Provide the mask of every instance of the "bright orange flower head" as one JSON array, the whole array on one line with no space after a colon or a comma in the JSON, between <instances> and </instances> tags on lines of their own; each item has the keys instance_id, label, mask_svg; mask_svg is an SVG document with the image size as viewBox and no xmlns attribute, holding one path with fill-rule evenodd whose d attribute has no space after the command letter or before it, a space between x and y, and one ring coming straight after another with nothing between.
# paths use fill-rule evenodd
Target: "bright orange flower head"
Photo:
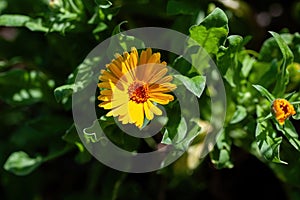
<instances>
[{"instance_id":1,"label":"bright orange flower head","mask_svg":"<svg viewBox=\"0 0 300 200\"><path fill-rule=\"evenodd\" d=\"M152 53L152 51L149 47L146 51L142 51L140 56L140 58L136 49L132 48L131 53L126 52L121 55L116 55L116 58L111 63L106 65L107 70L102 70L98 80L102 81L97 85L100 89L100 95L98 96L98 100L104 101L98 105L105 109L112 109L105 115L110 116L118 117L118 120L125 124L129 123L134 124L138 127L141 128L144 122L145 117L149 120L153 119L154 115L162 115L162 111L154 104L160 104L165 105L174 100L174 97L170 94L165 94L170 92L177 87L173 84L169 82L173 79L171 75L166 75L167 71L166 62L160 62L160 53Z\"/></svg>"},{"instance_id":2,"label":"bright orange flower head","mask_svg":"<svg viewBox=\"0 0 300 200\"><path fill-rule=\"evenodd\" d=\"M296 114L296 112L292 104L288 101L284 99L276 99L273 101L272 108L273 112L277 121L278 121L280 125L284 125L286 119L290 117L291 116Z\"/></svg>"}]
</instances>

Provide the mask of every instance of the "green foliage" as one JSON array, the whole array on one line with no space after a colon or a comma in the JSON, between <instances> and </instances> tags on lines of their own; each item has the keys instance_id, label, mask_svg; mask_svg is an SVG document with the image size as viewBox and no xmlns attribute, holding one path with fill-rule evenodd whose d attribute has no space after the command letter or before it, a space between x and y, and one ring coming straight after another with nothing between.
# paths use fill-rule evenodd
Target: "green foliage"
<instances>
[{"instance_id":1,"label":"green foliage","mask_svg":"<svg viewBox=\"0 0 300 200\"><path fill-rule=\"evenodd\" d=\"M0 199L59 199L66 195L66 199L138 199L142 196L146 199L157 199L186 198L186 191L190 194L189 199L199 198L199 193L194 191L207 191L208 185L217 185L204 175L208 165L218 169L227 168L233 170L243 162L242 157L254 157L274 172L292 196L297 196L295 191L300 186L299 155L300 148L299 131L300 107L300 33L278 33L271 31L268 39L263 42L258 52L247 47L252 36L240 35L235 16L239 12L232 7L215 8L213 4L206 1L181 1L177 0L159 1L119 1L97 0L93 1L73 0L27 1L3 0L0 4L0 101L1 110L0 121L3 132L0 142L0 161L4 170L0 172L1 182ZM200 111L200 118L194 118L191 113L181 108L178 98L164 107L167 117L158 117L154 119L163 127L157 135L146 139L133 137L120 130L113 118L105 116L106 111L97 107L98 100L94 103L98 119L82 130L77 130L70 111L72 106L72 95L77 94L90 84L99 80L93 80L101 62L105 58L113 59L112 55L129 51L134 45L144 49L148 44L133 36L125 34L122 30L145 26L158 26L156 24L189 34L184 51L191 59L191 64L184 59L184 55L177 55L161 52L163 59L172 67L182 74L173 75L178 93L188 105L198 104ZM99 143L106 145L107 138L119 147L134 153L154 151L165 145L172 145L176 150L175 154L183 156L173 164L155 173L145 174L141 185L140 178L134 175L125 175L110 169L91 157L83 143L93 146ZM216 138L210 138L212 127L210 106L214 106L221 113L225 111L223 107L211 105L211 98L218 94L218 88L207 87L207 77L202 74L211 64L208 59L212 59L218 68L225 86L227 103L225 123ZM283 126L276 121L271 107L275 98L285 98L294 106L296 114L285 121ZM113 40L107 46L106 53L99 55L88 55L97 44L112 36ZM163 165L176 156L167 152ZM156 189L158 180L162 184L161 192ZM97 99L98 90L94 96L81 98ZM65 177L58 182L52 180L56 177ZM79 98L77 106L85 106ZM150 121L145 120L142 131ZM204 152L209 152L209 156L201 157ZM241 8L245 9L241 1L237 1ZM35 185L28 184L25 179L32 181ZM52 192L53 185L59 189ZM188 99L190 94L196 99ZM215 145L209 142L216 141Z\"/></svg>"},{"instance_id":2,"label":"green foliage","mask_svg":"<svg viewBox=\"0 0 300 200\"><path fill-rule=\"evenodd\" d=\"M4 169L13 173L21 176L26 175L30 173L42 163L42 158L38 156L39 157L34 158L30 158L25 152L21 151L17 152L15 152L9 156L9 157L4 165Z\"/></svg>"}]
</instances>

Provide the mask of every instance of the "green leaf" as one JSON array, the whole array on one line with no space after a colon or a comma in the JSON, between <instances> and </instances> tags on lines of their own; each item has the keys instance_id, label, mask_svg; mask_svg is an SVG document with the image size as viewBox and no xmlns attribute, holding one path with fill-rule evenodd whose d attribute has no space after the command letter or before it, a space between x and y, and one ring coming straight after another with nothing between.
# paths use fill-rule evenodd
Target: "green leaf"
<instances>
[{"instance_id":1,"label":"green leaf","mask_svg":"<svg viewBox=\"0 0 300 200\"><path fill-rule=\"evenodd\" d=\"M161 143L164 144L169 145L173 144L171 137L170 138L168 129L165 129L164 134L163 132L163 137Z\"/></svg>"},{"instance_id":2,"label":"green leaf","mask_svg":"<svg viewBox=\"0 0 300 200\"><path fill-rule=\"evenodd\" d=\"M280 157L280 150L279 152L280 145L282 141L282 137L276 137L276 132L272 129L272 125L265 121L263 122L258 122L256 128L255 132L256 140L258 147L262 155L268 160L276 163L280 163L287 164L287 163L281 160Z\"/></svg>"},{"instance_id":3,"label":"green leaf","mask_svg":"<svg viewBox=\"0 0 300 200\"><path fill-rule=\"evenodd\" d=\"M192 78L189 78L185 76L181 75L173 75L175 79L178 79L186 88L188 90L198 97L199 99L201 95L205 88L206 80L205 76L196 76Z\"/></svg>"},{"instance_id":4,"label":"green leaf","mask_svg":"<svg viewBox=\"0 0 300 200\"><path fill-rule=\"evenodd\" d=\"M57 87L54 91L54 95L57 101L58 102L62 102L60 103L65 104L70 101L71 96L75 93L83 89L92 81L93 73L93 67L97 66L97 64L100 60L101 58L97 56L90 58L86 58L76 69L69 77L69 81L68 79L69 84L67 84Z\"/></svg>"},{"instance_id":5,"label":"green leaf","mask_svg":"<svg viewBox=\"0 0 300 200\"><path fill-rule=\"evenodd\" d=\"M245 107L238 105L236 107L236 111L235 111L233 116L230 122L230 124L234 124L239 122L243 120L247 115L247 111Z\"/></svg>"},{"instance_id":6,"label":"green leaf","mask_svg":"<svg viewBox=\"0 0 300 200\"><path fill-rule=\"evenodd\" d=\"M232 69L232 70L237 68L238 62L237 57L238 59L238 54L241 50L243 42L243 38L240 36L236 35L232 35L227 38L229 44L228 47L226 47L220 48L220 52L218 53L217 60L217 65L223 75L227 72L228 69Z\"/></svg>"},{"instance_id":7,"label":"green leaf","mask_svg":"<svg viewBox=\"0 0 300 200\"><path fill-rule=\"evenodd\" d=\"M84 151L84 148L82 143L79 137L74 124L72 124L72 126L68 129L67 129L65 133L62 137L63 140L71 144L72 144L76 145L79 151L82 152Z\"/></svg>"},{"instance_id":8,"label":"green leaf","mask_svg":"<svg viewBox=\"0 0 300 200\"><path fill-rule=\"evenodd\" d=\"M280 68L280 71L277 78L275 87L273 92L275 95L276 96L282 96L284 93L286 89L287 82L289 78L287 72L287 66L291 64L292 64L294 57L292 52L285 41L283 39L280 35L274 32L270 32L271 34L275 39L279 47L283 57L282 62L282 64Z\"/></svg>"},{"instance_id":9,"label":"green leaf","mask_svg":"<svg viewBox=\"0 0 300 200\"><path fill-rule=\"evenodd\" d=\"M39 71L28 71L21 69L13 69L8 71L0 73L0 84L2 88L0 95L0 99L4 100L7 103L11 105L30 105L42 101L48 101L52 96L50 98L50 94L53 89L47 76Z\"/></svg>"},{"instance_id":10,"label":"green leaf","mask_svg":"<svg viewBox=\"0 0 300 200\"><path fill-rule=\"evenodd\" d=\"M42 22L42 19L40 18L32 20L31 20L27 22L26 21L25 28L26 26L29 30L33 31L37 31L46 32L50 31L50 28L44 26Z\"/></svg>"},{"instance_id":11,"label":"green leaf","mask_svg":"<svg viewBox=\"0 0 300 200\"><path fill-rule=\"evenodd\" d=\"M224 42L228 33L228 20L226 15L221 9L217 8L214 11L208 15L200 24L196 26L192 26L189 31L190 33L190 37L198 43L201 47L205 49L208 54L217 54L219 48ZM194 45L196 44L190 43L190 45Z\"/></svg>"},{"instance_id":12,"label":"green leaf","mask_svg":"<svg viewBox=\"0 0 300 200\"><path fill-rule=\"evenodd\" d=\"M89 127L83 129L83 138L84 136L86 144L96 143L101 146L105 146L106 145L108 141L110 141L119 147L124 149L128 151L136 151L138 147L140 142L140 138L134 137L129 134L126 133L117 126L113 117L102 117L99 119L94 121L92 125ZM140 133L138 128L133 125L128 124L129 127L130 125L130 131L136 131L136 133ZM125 131L126 131L126 127L123 127Z\"/></svg>"},{"instance_id":13,"label":"green leaf","mask_svg":"<svg viewBox=\"0 0 300 200\"><path fill-rule=\"evenodd\" d=\"M279 47L274 37L268 38L270 39L265 40L259 52L258 56L258 60L262 62L270 62L274 60L274 59L279 60L281 60L283 56ZM284 34L280 34L280 36L284 41L285 43L289 45L293 43L293 35L288 33L282 33Z\"/></svg>"},{"instance_id":14,"label":"green leaf","mask_svg":"<svg viewBox=\"0 0 300 200\"><path fill-rule=\"evenodd\" d=\"M0 16L0 26L18 27L26 26L25 25L26 23L31 20L31 18L27 16L23 15L15 15L5 14Z\"/></svg>"},{"instance_id":15,"label":"green leaf","mask_svg":"<svg viewBox=\"0 0 300 200\"><path fill-rule=\"evenodd\" d=\"M275 97L266 89L262 86L260 85L252 85L261 95L267 98L269 102L270 102L274 101Z\"/></svg>"},{"instance_id":16,"label":"green leaf","mask_svg":"<svg viewBox=\"0 0 300 200\"><path fill-rule=\"evenodd\" d=\"M293 125L289 120L286 120L284 126L280 126L277 122L276 124L276 128L281 131L286 138L287 138L290 143L296 150L300 151L300 143L298 134Z\"/></svg>"},{"instance_id":17,"label":"green leaf","mask_svg":"<svg viewBox=\"0 0 300 200\"><path fill-rule=\"evenodd\" d=\"M187 131L187 124L185 119L183 118L185 117L181 117L181 119L176 131L172 132L174 133L169 132L166 130L163 136L161 143L166 144L175 144L179 143L186 137Z\"/></svg>"},{"instance_id":18,"label":"green leaf","mask_svg":"<svg viewBox=\"0 0 300 200\"><path fill-rule=\"evenodd\" d=\"M13 173L16 175L22 176L26 175L30 173L38 167L42 162L42 157L39 156L35 158L30 158L26 153L22 151L18 151L11 154L7 160L4 165L4 169Z\"/></svg>"},{"instance_id":19,"label":"green leaf","mask_svg":"<svg viewBox=\"0 0 300 200\"><path fill-rule=\"evenodd\" d=\"M225 130L225 129L220 130L222 131L220 135L217 140L217 144L214 149L210 154L212 161L216 168L220 169L223 168L232 168L233 166L233 162L232 164L230 156L231 152L231 142L230 138L226 135Z\"/></svg>"},{"instance_id":20,"label":"green leaf","mask_svg":"<svg viewBox=\"0 0 300 200\"><path fill-rule=\"evenodd\" d=\"M241 74L242 72L243 77L247 78L252 68L254 63L256 62L256 59L252 57L247 55L243 60L242 63Z\"/></svg>"}]
</instances>

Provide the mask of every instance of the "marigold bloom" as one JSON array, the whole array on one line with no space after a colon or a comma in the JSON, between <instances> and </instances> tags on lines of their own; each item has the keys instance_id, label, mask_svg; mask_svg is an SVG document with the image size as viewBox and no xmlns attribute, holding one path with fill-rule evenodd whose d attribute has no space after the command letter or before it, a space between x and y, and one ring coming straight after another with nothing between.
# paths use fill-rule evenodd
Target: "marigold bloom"
<instances>
[{"instance_id":1,"label":"marigold bloom","mask_svg":"<svg viewBox=\"0 0 300 200\"><path fill-rule=\"evenodd\" d=\"M280 125L284 125L286 119L290 117L291 116L296 114L296 112L292 104L288 101L284 99L276 99L273 101L272 108L273 112L277 121L278 121Z\"/></svg>"},{"instance_id":2,"label":"marigold bloom","mask_svg":"<svg viewBox=\"0 0 300 200\"><path fill-rule=\"evenodd\" d=\"M156 106L156 103L165 105L174 100L174 97L170 94L165 94L170 92L177 87L173 84L169 82L173 79L171 75L166 75L167 71L166 62L160 62L160 53L153 53L151 48L141 52L140 58L136 49L132 48L131 53L125 52L121 55L117 54L111 63L106 65L107 70L102 70L98 80L103 81L98 84L98 88L102 88L98 97L98 100L104 101L98 105L105 109L112 109L105 116L111 116L118 117L118 120L125 124L129 123L134 124L138 127L141 128L144 122L145 117L149 120L153 119L155 115L162 115L162 111Z\"/></svg>"}]
</instances>

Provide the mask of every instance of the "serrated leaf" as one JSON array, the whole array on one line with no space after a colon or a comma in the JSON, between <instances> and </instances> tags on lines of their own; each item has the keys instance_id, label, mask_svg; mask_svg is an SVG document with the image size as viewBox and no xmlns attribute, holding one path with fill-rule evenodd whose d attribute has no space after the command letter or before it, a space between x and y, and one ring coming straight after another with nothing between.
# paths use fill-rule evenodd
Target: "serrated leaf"
<instances>
[{"instance_id":1,"label":"serrated leaf","mask_svg":"<svg viewBox=\"0 0 300 200\"><path fill-rule=\"evenodd\" d=\"M260 85L252 85L261 95L267 98L269 102L270 102L274 101L275 97L266 89L262 86Z\"/></svg>"},{"instance_id":2,"label":"serrated leaf","mask_svg":"<svg viewBox=\"0 0 300 200\"><path fill-rule=\"evenodd\" d=\"M188 90L198 97L199 99L201 95L205 88L206 80L205 76L196 76L192 78L189 78L185 76L181 75L173 75L175 79L178 79L186 88Z\"/></svg>"},{"instance_id":3,"label":"serrated leaf","mask_svg":"<svg viewBox=\"0 0 300 200\"><path fill-rule=\"evenodd\" d=\"M26 175L30 173L38 167L42 162L42 157L39 156L35 158L31 158L28 154L22 151L18 151L11 154L7 160L4 165L4 169L13 173L16 175L22 176Z\"/></svg>"}]
</instances>

